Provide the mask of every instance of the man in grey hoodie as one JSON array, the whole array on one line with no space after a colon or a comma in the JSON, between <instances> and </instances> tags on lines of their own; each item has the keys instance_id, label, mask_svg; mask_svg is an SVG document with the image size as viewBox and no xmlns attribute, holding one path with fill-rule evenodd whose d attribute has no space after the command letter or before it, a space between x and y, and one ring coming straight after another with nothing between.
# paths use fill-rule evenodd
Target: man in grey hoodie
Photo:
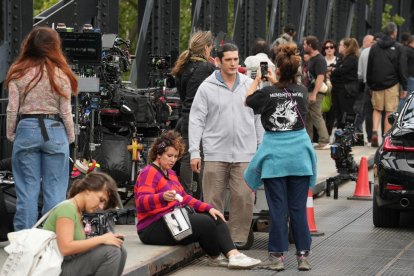
<instances>
[{"instance_id":1,"label":"man in grey hoodie","mask_svg":"<svg viewBox=\"0 0 414 276\"><path fill-rule=\"evenodd\" d=\"M243 179L243 173L256 151L257 144L253 110L244 105L246 94L253 80L242 74L238 73L239 61L238 49L235 44L226 43L217 51L217 58L221 69L215 71L199 86L191 108L189 120L189 151L191 155L191 164L193 171L200 172L201 167L200 148L200 142L202 141L204 156L203 195L203 201L212 205L220 211L224 211L225 191L229 186L230 194L229 216L228 226L233 240L237 246L246 243L249 232L253 213L254 195Z\"/></svg>"}]
</instances>

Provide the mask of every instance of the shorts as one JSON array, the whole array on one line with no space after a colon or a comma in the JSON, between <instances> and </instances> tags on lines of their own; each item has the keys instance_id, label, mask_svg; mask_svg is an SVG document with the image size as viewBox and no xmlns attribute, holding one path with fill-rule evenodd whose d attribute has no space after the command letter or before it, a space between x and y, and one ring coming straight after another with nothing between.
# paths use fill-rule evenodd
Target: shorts
<instances>
[{"instance_id":1,"label":"shorts","mask_svg":"<svg viewBox=\"0 0 414 276\"><path fill-rule=\"evenodd\" d=\"M372 91L372 96L371 100L373 107L374 110L381 111L385 110L387 112L393 112L397 111L399 100L399 96L400 86L398 83L393 86L389 88L382 90L380 90Z\"/></svg>"}]
</instances>

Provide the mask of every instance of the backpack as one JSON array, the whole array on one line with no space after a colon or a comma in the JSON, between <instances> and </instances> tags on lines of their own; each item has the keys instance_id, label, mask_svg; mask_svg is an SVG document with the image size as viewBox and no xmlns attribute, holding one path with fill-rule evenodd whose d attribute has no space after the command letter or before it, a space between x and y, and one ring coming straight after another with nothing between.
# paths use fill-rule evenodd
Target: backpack
<instances>
[{"instance_id":1,"label":"backpack","mask_svg":"<svg viewBox=\"0 0 414 276\"><path fill-rule=\"evenodd\" d=\"M59 276L61 272L61 265L63 261L63 257L59 250L56 239L56 234L51 231L37 228L59 204L58 204L42 217L33 228L21 230L16 232L9 232L8 237L10 244L3 249L9 254L0 272L0 276L13 276L17 275L40 276L48 275L49 276Z\"/></svg>"}]
</instances>

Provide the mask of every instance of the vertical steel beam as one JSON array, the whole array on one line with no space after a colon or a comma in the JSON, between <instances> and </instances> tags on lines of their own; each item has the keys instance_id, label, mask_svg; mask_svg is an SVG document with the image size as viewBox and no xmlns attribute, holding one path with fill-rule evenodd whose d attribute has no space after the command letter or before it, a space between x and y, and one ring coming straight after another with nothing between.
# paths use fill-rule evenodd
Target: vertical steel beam
<instances>
[{"instance_id":1,"label":"vertical steel beam","mask_svg":"<svg viewBox=\"0 0 414 276\"><path fill-rule=\"evenodd\" d=\"M302 44L304 36L305 27L308 10L309 2L309 0L303 0L302 3L301 10L298 27L297 37L297 42L300 44Z\"/></svg>"},{"instance_id":2,"label":"vertical steel beam","mask_svg":"<svg viewBox=\"0 0 414 276\"><path fill-rule=\"evenodd\" d=\"M98 0L97 7L97 26L100 26L102 33L112 33L117 34L119 31L119 0Z\"/></svg>"},{"instance_id":3,"label":"vertical steel beam","mask_svg":"<svg viewBox=\"0 0 414 276\"><path fill-rule=\"evenodd\" d=\"M198 0L191 2L194 4L195 2L195 4L192 10L192 20L191 29L191 33L193 33L197 30L197 26L199 26L199 22L201 10L202 4L202 0Z\"/></svg>"},{"instance_id":4,"label":"vertical steel beam","mask_svg":"<svg viewBox=\"0 0 414 276\"><path fill-rule=\"evenodd\" d=\"M136 49L135 55L136 57L133 62L129 80L130 80L132 84L138 87L146 87L148 78L146 77L147 67L148 67L146 57L148 57L147 46L148 42L147 41L147 36L149 29L150 20L154 5L154 0L140 0L140 2L145 2L145 8L140 26L140 29ZM138 79L138 74L140 75Z\"/></svg>"},{"instance_id":5,"label":"vertical steel beam","mask_svg":"<svg viewBox=\"0 0 414 276\"><path fill-rule=\"evenodd\" d=\"M372 6L371 8L372 10L371 15L371 19L372 25L371 23L373 33L376 33L381 31L382 25L382 14L384 6L384 0L376 0L371 2Z\"/></svg>"},{"instance_id":6,"label":"vertical steel beam","mask_svg":"<svg viewBox=\"0 0 414 276\"><path fill-rule=\"evenodd\" d=\"M306 12L304 15L303 10L304 6L305 7L307 13L307 7L309 3L309 0L291 0L286 3L285 7L285 12L286 16L282 19L283 23L281 27L280 33L283 33L283 29L286 24L289 23L294 24L296 28L297 32L297 40L300 41L301 37L301 27L305 25L306 19ZM304 29L303 27L302 38L303 36ZM301 20L305 20L302 23ZM283 14L283 9L282 12Z\"/></svg>"},{"instance_id":7,"label":"vertical steel beam","mask_svg":"<svg viewBox=\"0 0 414 276\"><path fill-rule=\"evenodd\" d=\"M349 0L338 0L336 1L335 12L335 29L333 33L334 38L337 42L341 39L345 37L346 35L347 24L343 23L345 18L348 18L349 12Z\"/></svg>"},{"instance_id":8,"label":"vertical steel beam","mask_svg":"<svg viewBox=\"0 0 414 276\"><path fill-rule=\"evenodd\" d=\"M368 23L367 19L368 11L367 0L357 0L356 5L357 5L356 12L356 25L355 36L360 43L360 47L362 45L362 41L364 36L369 33L368 32L367 27Z\"/></svg>"},{"instance_id":9,"label":"vertical steel beam","mask_svg":"<svg viewBox=\"0 0 414 276\"><path fill-rule=\"evenodd\" d=\"M266 38L269 43L273 43L271 42L277 37L276 28L276 19L278 7L279 0L272 0L271 3L270 10L269 23L267 36Z\"/></svg>"},{"instance_id":10,"label":"vertical steel beam","mask_svg":"<svg viewBox=\"0 0 414 276\"><path fill-rule=\"evenodd\" d=\"M324 30L323 41L327 40L329 38L330 34L331 27L332 21L332 13L334 5L335 0L328 0L327 6L327 10L325 18L324 26Z\"/></svg>"},{"instance_id":11,"label":"vertical steel beam","mask_svg":"<svg viewBox=\"0 0 414 276\"><path fill-rule=\"evenodd\" d=\"M240 1L235 2L235 22L233 36L233 40L239 48L239 55L242 60L249 55L250 46L254 39L259 37L264 38L266 37L266 5L259 5L253 0L242 1L238 0Z\"/></svg>"},{"instance_id":12,"label":"vertical steel beam","mask_svg":"<svg viewBox=\"0 0 414 276\"><path fill-rule=\"evenodd\" d=\"M411 18L414 13L411 11L414 6L413 1L411 0L400 0L400 4L399 15L403 17L405 20L404 24L401 26L400 27L399 33L401 34L403 32L410 32L410 23L411 25L412 23L412 18ZM414 29L411 29L413 32L414 30Z\"/></svg>"},{"instance_id":13,"label":"vertical steel beam","mask_svg":"<svg viewBox=\"0 0 414 276\"><path fill-rule=\"evenodd\" d=\"M347 22L345 34L345 37L350 37L351 35L351 30L354 19L355 7L355 1L351 1L350 4L348 12Z\"/></svg>"},{"instance_id":14,"label":"vertical steel beam","mask_svg":"<svg viewBox=\"0 0 414 276\"><path fill-rule=\"evenodd\" d=\"M309 9L312 11L309 15L308 13L309 19L306 21L310 22L307 24L312 25L312 34L316 36L322 42L324 38L325 30L325 23L327 18L328 10L327 8L328 4L328 0L319 0L309 4L313 7Z\"/></svg>"},{"instance_id":15,"label":"vertical steel beam","mask_svg":"<svg viewBox=\"0 0 414 276\"><path fill-rule=\"evenodd\" d=\"M140 25L140 29L136 51L136 58L133 63L130 79L131 83L142 89L153 84L149 84L150 65L150 55L165 56L170 56L171 65L174 63L178 56L179 46L179 18L180 4L179 0L147 0L145 6L145 10ZM138 5L142 7L142 3Z\"/></svg>"}]
</instances>

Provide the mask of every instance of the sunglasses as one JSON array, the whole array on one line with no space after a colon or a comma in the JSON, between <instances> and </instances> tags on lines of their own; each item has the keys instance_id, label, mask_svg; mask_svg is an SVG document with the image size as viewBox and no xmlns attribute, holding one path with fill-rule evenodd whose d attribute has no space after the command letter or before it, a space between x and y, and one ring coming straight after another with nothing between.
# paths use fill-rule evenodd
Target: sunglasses
<instances>
[{"instance_id":1,"label":"sunglasses","mask_svg":"<svg viewBox=\"0 0 414 276\"><path fill-rule=\"evenodd\" d=\"M334 49L336 47L332 46L325 46L325 49Z\"/></svg>"}]
</instances>

